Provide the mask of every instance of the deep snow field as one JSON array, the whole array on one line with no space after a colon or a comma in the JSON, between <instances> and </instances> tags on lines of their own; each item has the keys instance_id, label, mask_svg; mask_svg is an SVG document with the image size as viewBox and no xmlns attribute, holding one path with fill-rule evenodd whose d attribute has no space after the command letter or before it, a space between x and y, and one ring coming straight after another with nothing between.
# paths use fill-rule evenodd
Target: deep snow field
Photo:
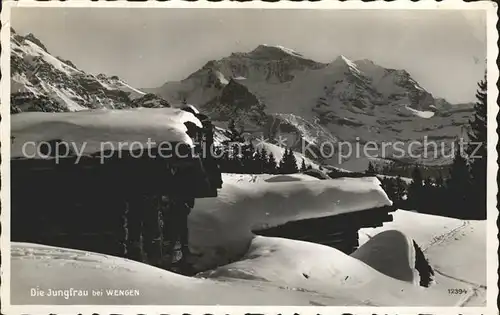
<instances>
[{"instance_id":1,"label":"deep snow field","mask_svg":"<svg viewBox=\"0 0 500 315\"><path fill-rule=\"evenodd\" d=\"M11 304L149 304L306 305L425 306L484 306L486 298L486 221L465 221L398 210L393 213L394 221L374 229L361 229L360 234L360 248L350 256L333 248L313 243L252 235L251 230L261 226L282 224L291 220L331 215L391 204L376 178L345 178L321 181L305 175L254 175L224 174L224 184L217 198L198 199L190 217L190 245L196 256L196 267L203 271L195 277L186 277L140 263L100 254L27 243L12 243L11 276ZM427 288L419 285L419 274L415 268L415 252L413 240L420 246L435 272L433 283ZM89 289L88 296L58 297L30 297L30 290L37 287L42 290L55 289ZM108 296L106 289L138 290L131 296ZM466 294L449 294L448 289L466 289ZM102 296L92 296L91 289L104 291Z\"/></svg>"}]
</instances>

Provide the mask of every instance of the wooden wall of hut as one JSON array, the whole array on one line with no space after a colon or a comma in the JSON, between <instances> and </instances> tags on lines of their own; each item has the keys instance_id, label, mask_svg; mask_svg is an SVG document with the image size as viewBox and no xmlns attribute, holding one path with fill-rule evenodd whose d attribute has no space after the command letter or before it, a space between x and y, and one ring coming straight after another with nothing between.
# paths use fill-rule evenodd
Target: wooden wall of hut
<instances>
[{"instance_id":1,"label":"wooden wall of hut","mask_svg":"<svg viewBox=\"0 0 500 315\"><path fill-rule=\"evenodd\" d=\"M146 160L142 161L133 160L127 161L120 160L109 164L103 165L89 161L76 165L69 163L56 165L35 161L17 161L12 165L11 178L11 241L36 243L85 250L128 258L169 269L172 247L165 249L164 240L172 236L164 220L182 220L183 216L174 213L188 211L186 204L193 205L195 196L216 195L216 188L209 185L206 174L199 174L202 170L199 166L198 161L171 169L172 165L163 161Z\"/></svg>"},{"instance_id":2,"label":"wooden wall of hut","mask_svg":"<svg viewBox=\"0 0 500 315\"><path fill-rule=\"evenodd\" d=\"M364 227L375 227L382 226L383 223L392 221L392 215L389 213L395 210L393 207L383 207L354 212L325 217L300 220L286 223L282 225L265 229L254 230L254 234L265 236L278 237L311 242L333 247L342 251L347 254L354 252L359 247L358 231Z\"/></svg>"}]
</instances>

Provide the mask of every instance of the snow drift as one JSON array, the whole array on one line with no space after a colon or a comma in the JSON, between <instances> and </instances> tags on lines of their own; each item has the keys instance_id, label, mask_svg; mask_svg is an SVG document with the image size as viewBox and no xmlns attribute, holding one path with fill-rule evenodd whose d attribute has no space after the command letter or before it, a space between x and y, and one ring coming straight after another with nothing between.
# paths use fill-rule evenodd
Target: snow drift
<instances>
[{"instance_id":1,"label":"snow drift","mask_svg":"<svg viewBox=\"0 0 500 315\"><path fill-rule=\"evenodd\" d=\"M415 250L412 241L400 231L394 230L387 230L376 235L350 255L351 256L365 263L380 272L393 278L412 283L419 277L415 272Z\"/></svg>"},{"instance_id":2,"label":"snow drift","mask_svg":"<svg viewBox=\"0 0 500 315\"><path fill-rule=\"evenodd\" d=\"M11 276L11 304L38 305L49 304L70 305L81 305L85 304L102 305L209 305L219 304L228 305L333 305L342 303L334 298L318 295L314 293L289 291L270 284L265 286L258 283L250 283L236 279L226 282L186 277L144 264L121 258L95 253L28 243L12 243ZM69 297L60 296L30 296L33 288L44 291L66 289ZM103 291L103 296L93 296L90 290ZM69 296L70 287L77 291L80 295Z\"/></svg>"},{"instance_id":3,"label":"snow drift","mask_svg":"<svg viewBox=\"0 0 500 315\"><path fill-rule=\"evenodd\" d=\"M214 279L251 279L273 283L294 290L303 290L336 297L342 300L348 301L354 297L363 301L364 305L405 305L406 302L399 300L404 298L407 290L418 290L413 284L387 277L361 261L333 248L317 244L292 240L257 236L253 240L247 254L238 261L200 275Z\"/></svg>"},{"instance_id":4,"label":"snow drift","mask_svg":"<svg viewBox=\"0 0 500 315\"><path fill-rule=\"evenodd\" d=\"M364 228L360 230L359 241L363 245L371 237L384 231L393 229L401 231L414 240L419 245L433 267L438 273L442 269L451 276L463 279L481 285L486 285L486 221L462 220L401 210L393 212L393 221L385 224L381 227L375 228ZM463 255L463 248L467 248L467 255Z\"/></svg>"},{"instance_id":5,"label":"snow drift","mask_svg":"<svg viewBox=\"0 0 500 315\"><path fill-rule=\"evenodd\" d=\"M393 221L376 228L364 228L360 230L359 237L360 245L369 242L370 238L389 230L397 230L402 232L408 237L414 240L421 249L434 273L434 277L432 287L439 287L444 289L451 288L460 288L468 290L467 294L459 298L458 305L484 305L486 300L486 286L487 282L486 265L486 255L487 251L486 244L486 221L462 220L401 210L396 210L393 214Z\"/></svg>"},{"instance_id":6,"label":"snow drift","mask_svg":"<svg viewBox=\"0 0 500 315\"><path fill-rule=\"evenodd\" d=\"M314 292L320 295L334 297L339 301L343 301L343 305L351 305L354 299L362 302L358 305L381 306L441 306L462 305L463 301L460 296L452 296L448 294L447 287L450 283L424 288L412 281L403 281L382 273L359 259L345 254L340 251L330 247L307 242L285 239L258 236L253 239L248 251L242 258L235 262L200 274L203 277L227 281L234 279L242 279L272 284L295 291L306 292ZM408 268L408 273L416 272L409 264L410 258L392 256L384 261L393 268L400 269ZM393 247L397 251L412 247L400 243ZM372 263L376 264L376 259L383 260L383 253L375 254ZM384 253L390 253L391 243L383 245L389 250ZM402 262L404 266L397 266ZM388 273L397 274L393 271ZM394 234L389 238L394 238Z\"/></svg>"},{"instance_id":7,"label":"snow drift","mask_svg":"<svg viewBox=\"0 0 500 315\"><path fill-rule=\"evenodd\" d=\"M462 279L437 274L436 282L428 288L421 287L410 281L403 281L393 269L411 269L412 253L404 250L412 247L407 240L409 236L420 241L431 263L433 258L439 257L450 266L458 266L457 262L480 265L484 269L485 265L478 255L464 255L461 251L452 252L453 246L476 245L470 240L480 241L485 225L470 223L465 226L473 225L474 229L458 229L464 234L457 240L457 229L464 221L418 214L397 210L394 223L390 223L379 230L388 230L377 236L373 229L364 229L364 233L373 233L374 237L361 246L357 254L350 256L330 247L307 242L258 236L251 238L249 247L237 261L200 274L197 278L186 277L130 260L99 254L34 244L12 243L11 276L11 303L16 304L182 304L209 305L217 304L234 305L314 305L417 306L484 306L486 287L464 279L472 270L460 268ZM33 286L44 290L66 288L81 290L101 289L138 290L138 294L126 296L87 296L66 298L62 297L30 297L30 290ZM234 220L228 220L225 226L210 226L211 221L205 221L205 230L198 228L198 240L219 236L221 248L241 236L233 225ZM448 288L462 288L468 290L466 295L449 295ZM441 246L442 256L436 255L441 252L428 252L435 246ZM445 274L449 271L443 263L439 272ZM233 214L226 210L220 217ZM228 233L222 238L218 232L234 232ZM436 239L435 235L442 235L447 237ZM474 254L476 249L467 246ZM396 227L404 233L392 230ZM233 212L237 212L238 208L232 208Z\"/></svg>"}]
</instances>

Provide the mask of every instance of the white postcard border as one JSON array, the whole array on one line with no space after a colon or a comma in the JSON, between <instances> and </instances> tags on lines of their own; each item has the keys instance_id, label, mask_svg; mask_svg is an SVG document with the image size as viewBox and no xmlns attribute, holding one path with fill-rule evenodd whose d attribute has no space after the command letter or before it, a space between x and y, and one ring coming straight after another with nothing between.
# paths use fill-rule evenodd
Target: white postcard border
<instances>
[{"instance_id":1,"label":"white postcard border","mask_svg":"<svg viewBox=\"0 0 500 315\"><path fill-rule=\"evenodd\" d=\"M496 29L498 5L494 2L484 1L469 3L458 1L448 1L444 2L424 1L417 2L405 1L386 2L382 1L369 2L353 1L340 2L334 1L308 2L293 2L284 0L276 3L270 3L258 1L248 2L227 1L217 2L199 1L195 2L179 1L167 1L127 2L122 0L109 2L100 1L96 2L77 0L63 2L57 1L40 2L31 0L2 1L1 23L2 21L1 38L2 49L1 60L1 130L1 188L0 193L2 210L1 215L2 230L0 241L2 255L1 274L1 302L3 314L94 314L150 314L154 313L171 314L309 314L423 314L474 314L499 314L496 302L498 294L498 255L497 199L498 187L496 180L498 170L496 145L499 139L496 132L498 109L497 101L498 95L497 83L499 72L496 62L498 55L498 34ZM320 306L297 307L293 306L195 306L191 305L157 306L75 305L68 306L56 305L10 305L10 186L10 123L10 11L11 7L62 7L125 8L195 8L228 9L327 9L335 10L350 9L390 10L405 9L433 10L437 9L460 10L487 10L487 68L488 90L488 176L487 195L488 206L487 239L487 307L410 307Z\"/></svg>"}]
</instances>

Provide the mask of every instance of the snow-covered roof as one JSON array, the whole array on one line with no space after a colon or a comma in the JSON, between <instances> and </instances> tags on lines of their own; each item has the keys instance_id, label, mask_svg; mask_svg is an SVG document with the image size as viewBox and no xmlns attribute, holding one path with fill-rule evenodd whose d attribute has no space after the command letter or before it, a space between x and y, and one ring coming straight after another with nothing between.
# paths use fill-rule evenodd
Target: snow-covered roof
<instances>
[{"instance_id":1,"label":"snow-covered roof","mask_svg":"<svg viewBox=\"0 0 500 315\"><path fill-rule=\"evenodd\" d=\"M32 112L16 114L11 117L12 144L11 149L11 157L20 158L40 155L35 150L43 141L60 140L72 146L77 146L70 148L78 155L90 154L106 150L120 150L120 144L122 149L140 149L141 144L145 150L162 142L173 142L193 145L193 140L186 134L187 128L184 123L189 121L201 128L201 123L193 114L180 109L168 108L137 108L133 109L113 110L93 110L74 112L54 113Z\"/></svg>"},{"instance_id":2,"label":"snow-covered roof","mask_svg":"<svg viewBox=\"0 0 500 315\"><path fill-rule=\"evenodd\" d=\"M252 235L252 231L270 227L282 225L289 222L307 219L326 217L392 205L391 201L380 185L380 181L376 177L354 178L342 178L327 180L307 180L279 182L256 181L256 183L248 182L245 178L228 180L229 174L224 174L224 182L216 198L198 199L190 216L192 224L190 229L193 233L190 243L201 250L209 248L207 243L216 244L222 238L233 239ZM199 240L196 231L199 227L204 226L207 220L213 229L219 232L212 237L205 235Z\"/></svg>"}]
</instances>

